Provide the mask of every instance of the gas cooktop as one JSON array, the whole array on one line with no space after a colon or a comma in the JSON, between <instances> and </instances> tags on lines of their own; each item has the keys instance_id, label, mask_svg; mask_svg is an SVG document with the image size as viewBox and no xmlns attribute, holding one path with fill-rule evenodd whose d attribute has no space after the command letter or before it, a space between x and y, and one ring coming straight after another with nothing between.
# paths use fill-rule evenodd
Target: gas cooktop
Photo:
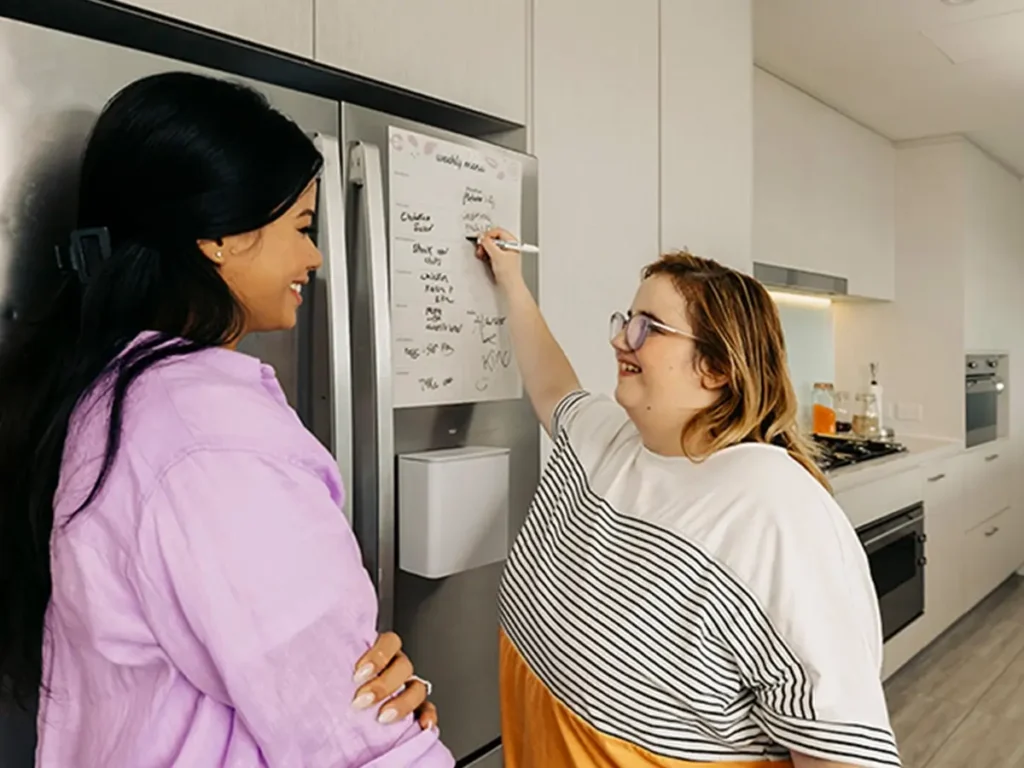
<instances>
[{"instance_id":1,"label":"gas cooktop","mask_svg":"<svg viewBox=\"0 0 1024 768\"><path fill-rule=\"evenodd\" d=\"M908 449L897 442L837 436L815 435L812 437L820 450L816 462L822 470L827 471L904 452Z\"/></svg>"}]
</instances>

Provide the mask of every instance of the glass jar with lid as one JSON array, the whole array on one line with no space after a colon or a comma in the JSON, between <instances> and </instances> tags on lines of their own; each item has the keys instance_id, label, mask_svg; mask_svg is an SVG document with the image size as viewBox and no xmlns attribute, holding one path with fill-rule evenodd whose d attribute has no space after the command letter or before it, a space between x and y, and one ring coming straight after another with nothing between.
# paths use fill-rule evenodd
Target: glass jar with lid
<instances>
[{"instance_id":1,"label":"glass jar with lid","mask_svg":"<svg viewBox=\"0 0 1024 768\"><path fill-rule=\"evenodd\" d=\"M879 435L879 414L876 397L873 393L863 392L857 395L858 407L853 419L853 432L861 438L876 439Z\"/></svg>"},{"instance_id":2,"label":"glass jar with lid","mask_svg":"<svg viewBox=\"0 0 1024 768\"><path fill-rule=\"evenodd\" d=\"M831 435L836 433L836 415L834 399L833 384L826 382L818 382L813 385L812 429L815 434Z\"/></svg>"}]
</instances>

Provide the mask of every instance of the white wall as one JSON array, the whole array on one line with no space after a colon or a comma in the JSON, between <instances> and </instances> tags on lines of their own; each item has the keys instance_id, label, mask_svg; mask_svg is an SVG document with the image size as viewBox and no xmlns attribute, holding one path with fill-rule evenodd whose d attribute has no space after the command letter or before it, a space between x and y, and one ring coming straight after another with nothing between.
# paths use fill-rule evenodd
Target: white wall
<instances>
[{"instance_id":1,"label":"white wall","mask_svg":"<svg viewBox=\"0 0 1024 768\"><path fill-rule=\"evenodd\" d=\"M683 248L749 273L751 269L751 244L753 185L752 25L750 0L661 0L661 106L661 246L665 251Z\"/></svg>"},{"instance_id":2,"label":"white wall","mask_svg":"<svg viewBox=\"0 0 1024 768\"><path fill-rule=\"evenodd\" d=\"M813 395L813 384L817 382L834 382L836 370L835 358L833 310L830 305L816 305L812 303L778 296L776 302L785 337L788 368L800 405L800 422L810 428L811 422L811 406Z\"/></svg>"}]
</instances>

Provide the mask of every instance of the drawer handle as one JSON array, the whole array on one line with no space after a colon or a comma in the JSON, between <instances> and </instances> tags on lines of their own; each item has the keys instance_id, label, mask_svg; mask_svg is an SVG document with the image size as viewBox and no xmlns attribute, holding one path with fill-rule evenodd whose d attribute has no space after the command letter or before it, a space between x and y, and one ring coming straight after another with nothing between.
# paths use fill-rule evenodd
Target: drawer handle
<instances>
[{"instance_id":1,"label":"drawer handle","mask_svg":"<svg viewBox=\"0 0 1024 768\"><path fill-rule=\"evenodd\" d=\"M929 478L928 477L927 482L931 483L941 481L947 476L944 472Z\"/></svg>"},{"instance_id":2,"label":"drawer handle","mask_svg":"<svg viewBox=\"0 0 1024 768\"><path fill-rule=\"evenodd\" d=\"M999 527L997 526L995 527L994 527L990 530L985 532L984 534L986 537L990 537L997 533L999 531Z\"/></svg>"},{"instance_id":3,"label":"drawer handle","mask_svg":"<svg viewBox=\"0 0 1024 768\"><path fill-rule=\"evenodd\" d=\"M986 462L990 462L995 460L999 458L1000 454L991 454L993 455L986 456L985 459Z\"/></svg>"}]
</instances>

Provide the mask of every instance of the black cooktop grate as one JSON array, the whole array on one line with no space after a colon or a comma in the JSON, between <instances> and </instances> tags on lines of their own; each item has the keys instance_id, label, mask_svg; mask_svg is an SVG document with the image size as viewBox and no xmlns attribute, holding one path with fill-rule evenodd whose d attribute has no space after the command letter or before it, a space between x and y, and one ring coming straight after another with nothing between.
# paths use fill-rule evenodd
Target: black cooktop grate
<instances>
[{"instance_id":1,"label":"black cooktop grate","mask_svg":"<svg viewBox=\"0 0 1024 768\"><path fill-rule=\"evenodd\" d=\"M827 471L874 459L892 455L906 451L906 447L901 444L888 441L814 435L814 440L820 450L816 461L820 468Z\"/></svg>"}]
</instances>

